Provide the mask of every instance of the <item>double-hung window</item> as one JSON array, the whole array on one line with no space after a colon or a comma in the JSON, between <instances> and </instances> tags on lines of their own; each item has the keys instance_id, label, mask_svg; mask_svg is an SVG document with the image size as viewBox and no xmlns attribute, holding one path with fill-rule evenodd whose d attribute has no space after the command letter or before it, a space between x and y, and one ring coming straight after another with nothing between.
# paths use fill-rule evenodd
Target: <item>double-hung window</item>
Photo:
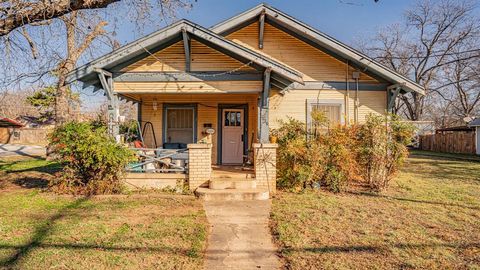
<instances>
[{"instance_id":1,"label":"double-hung window","mask_svg":"<svg viewBox=\"0 0 480 270\"><path fill-rule=\"evenodd\" d=\"M343 100L333 100L311 99L307 100L306 113L306 117L308 128L310 131L315 128L320 128L318 127L314 127L314 124L312 120L312 112L322 112L325 116L328 121L329 125L344 124L343 110L344 112L344 104Z\"/></svg>"}]
</instances>

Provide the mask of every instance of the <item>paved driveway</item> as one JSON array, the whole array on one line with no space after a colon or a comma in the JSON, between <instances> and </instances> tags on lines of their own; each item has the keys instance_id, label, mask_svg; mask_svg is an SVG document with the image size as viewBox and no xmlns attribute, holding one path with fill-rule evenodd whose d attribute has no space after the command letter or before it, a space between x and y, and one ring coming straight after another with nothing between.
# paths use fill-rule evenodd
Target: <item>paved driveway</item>
<instances>
[{"instance_id":1,"label":"paved driveway","mask_svg":"<svg viewBox=\"0 0 480 270\"><path fill-rule=\"evenodd\" d=\"M42 156L42 157L46 155L46 148L42 146L29 145L11 144L0 144L0 157L16 157L14 156L37 157Z\"/></svg>"},{"instance_id":2,"label":"paved driveway","mask_svg":"<svg viewBox=\"0 0 480 270\"><path fill-rule=\"evenodd\" d=\"M281 265L280 261L276 254L277 250L273 243L268 224L271 201L227 201L223 202L211 201L204 202L204 205L208 220L211 226L211 232L209 236L206 257L205 269L225 270L230 269L279 269Z\"/></svg>"}]
</instances>

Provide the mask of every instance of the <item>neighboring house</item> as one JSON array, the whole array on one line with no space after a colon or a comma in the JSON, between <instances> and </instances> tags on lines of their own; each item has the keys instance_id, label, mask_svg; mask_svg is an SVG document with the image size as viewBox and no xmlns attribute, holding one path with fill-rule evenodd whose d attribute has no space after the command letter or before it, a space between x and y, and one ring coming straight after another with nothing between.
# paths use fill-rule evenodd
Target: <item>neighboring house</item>
<instances>
[{"instance_id":1,"label":"neighboring house","mask_svg":"<svg viewBox=\"0 0 480 270\"><path fill-rule=\"evenodd\" d=\"M70 81L82 81L85 87L92 86L97 90L104 89L111 103L110 115L112 120L118 119L118 98L138 103L139 119L143 122L151 122L160 146L183 148L183 144L189 144L189 185L192 190L212 179L210 164L241 164L250 150L255 153L255 174L257 185L262 186L263 178L267 178L272 185L275 181L275 144L269 144L269 133L272 128L278 127L279 121L291 117L308 122L311 109L319 109L325 111L330 120L339 123L362 123L368 113L383 114L391 109L398 94L408 92L424 93L424 89L413 81L381 65L365 55L286 14L264 3L208 29L187 20L182 20L122 47L79 68L70 74ZM273 161L259 166L257 155L268 153ZM146 139L146 145L155 146L152 139ZM114 134L117 129L113 120L111 130ZM201 140L212 144L197 144ZM191 158L200 155L198 161Z\"/></svg>"},{"instance_id":2,"label":"neighboring house","mask_svg":"<svg viewBox=\"0 0 480 270\"><path fill-rule=\"evenodd\" d=\"M475 128L476 134L475 140L476 146L476 154L479 155L480 155L480 117L477 118L470 122L468 126L474 128Z\"/></svg>"},{"instance_id":3,"label":"neighboring house","mask_svg":"<svg viewBox=\"0 0 480 270\"><path fill-rule=\"evenodd\" d=\"M22 128L10 129L10 135L8 143L15 144L40 145L45 146L48 142L47 137L49 132L54 126L54 121L52 120L45 121L38 117L34 116L20 116L15 119L15 121L21 124Z\"/></svg>"},{"instance_id":4,"label":"neighboring house","mask_svg":"<svg viewBox=\"0 0 480 270\"><path fill-rule=\"evenodd\" d=\"M6 144L10 142L11 138L14 134L13 134L16 130L17 129L23 127L23 124L19 122L9 118L4 117L0 117L0 144Z\"/></svg>"}]
</instances>

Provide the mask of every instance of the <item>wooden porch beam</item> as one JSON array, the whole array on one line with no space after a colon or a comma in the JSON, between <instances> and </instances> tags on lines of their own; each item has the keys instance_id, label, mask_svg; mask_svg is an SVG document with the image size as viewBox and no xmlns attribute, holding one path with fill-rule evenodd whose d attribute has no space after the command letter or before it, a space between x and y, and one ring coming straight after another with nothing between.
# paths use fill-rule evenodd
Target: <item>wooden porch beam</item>
<instances>
[{"instance_id":1,"label":"wooden porch beam","mask_svg":"<svg viewBox=\"0 0 480 270\"><path fill-rule=\"evenodd\" d=\"M263 49L264 34L265 18L265 9L263 9L260 15L259 20L259 43L258 45L260 49Z\"/></svg>"},{"instance_id":2,"label":"wooden porch beam","mask_svg":"<svg viewBox=\"0 0 480 270\"><path fill-rule=\"evenodd\" d=\"M388 105L387 106L387 112L392 112L393 107L395 104L396 99L402 88L398 85L394 85L393 87L388 87L387 90Z\"/></svg>"},{"instance_id":3,"label":"wooden porch beam","mask_svg":"<svg viewBox=\"0 0 480 270\"><path fill-rule=\"evenodd\" d=\"M191 68L191 40L185 28L182 28L182 37L184 46L185 58L185 68L186 72L190 72Z\"/></svg>"},{"instance_id":4,"label":"wooden porch beam","mask_svg":"<svg viewBox=\"0 0 480 270\"><path fill-rule=\"evenodd\" d=\"M258 81L262 80L262 72L233 72L228 74L224 74L213 76L207 76L211 74L217 74L225 71L213 71L211 72L186 72L188 73L180 72L137 72L115 73L113 77L114 81L123 82L170 82L168 81L176 82L183 81L185 82L194 81L198 82L203 81Z\"/></svg>"}]
</instances>

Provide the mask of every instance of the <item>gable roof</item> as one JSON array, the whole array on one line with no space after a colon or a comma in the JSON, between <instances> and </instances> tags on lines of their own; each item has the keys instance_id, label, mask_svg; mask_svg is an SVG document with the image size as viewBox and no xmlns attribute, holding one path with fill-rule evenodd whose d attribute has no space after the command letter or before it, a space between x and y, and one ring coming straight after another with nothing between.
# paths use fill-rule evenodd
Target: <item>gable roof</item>
<instances>
[{"instance_id":1,"label":"gable roof","mask_svg":"<svg viewBox=\"0 0 480 270\"><path fill-rule=\"evenodd\" d=\"M12 119L4 117L0 117L0 127L10 127L17 128L25 126L21 123Z\"/></svg>"},{"instance_id":2,"label":"gable roof","mask_svg":"<svg viewBox=\"0 0 480 270\"><path fill-rule=\"evenodd\" d=\"M425 91L423 87L410 79L388 68L360 52L333 38L294 18L281 11L266 4L261 4L255 7L211 27L210 29L214 32L224 36L244 27L257 20L262 12L264 12L266 21L274 26L279 28L320 49L325 50L330 54L339 58L345 59L350 61L360 69L364 71L368 71L392 83L401 85L403 91L413 91L420 94L425 95Z\"/></svg>"},{"instance_id":3,"label":"gable roof","mask_svg":"<svg viewBox=\"0 0 480 270\"><path fill-rule=\"evenodd\" d=\"M469 127L480 127L480 117L479 117L475 119L468 124Z\"/></svg>"},{"instance_id":4,"label":"gable roof","mask_svg":"<svg viewBox=\"0 0 480 270\"><path fill-rule=\"evenodd\" d=\"M181 20L173 24L119 48L80 67L69 73L67 81L69 83L78 80L90 85L94 85L99 83L95 72L95 68L99 68L109 70L113 69L117 70L121 67L145 57L149 54L169 46L181 40L182 31L186 31L190 37L195 39L204 44L222 52L230 54L232 57L246 61L251 61L254 67L271 68L271 71L292 82L297 82L303 84L303 80L301 74L294 70L280 63L261 54L227 39L215 33L208 29L186 20Z\"/></svg>"}]
</instances>

